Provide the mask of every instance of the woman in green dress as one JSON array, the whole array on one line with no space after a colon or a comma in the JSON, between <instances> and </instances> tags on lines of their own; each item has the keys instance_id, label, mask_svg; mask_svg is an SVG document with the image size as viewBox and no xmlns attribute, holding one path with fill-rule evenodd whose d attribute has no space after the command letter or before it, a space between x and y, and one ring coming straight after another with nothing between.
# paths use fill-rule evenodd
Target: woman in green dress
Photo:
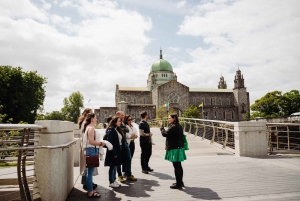
<instances>
[{"instance_id":1,"label":"woman in green dress","mask_svg":"<svg viewBox=\"0 0 300 201\"><path fill-rule=\"evenodd\" d=\"M166 149L165 160L168 160L173 163L176 180L176 181L177 182L170 186L171 189L182 189L183 186L184 188L183 177L183 169L181 163L182 161L186 160L185 149L185 141L184 139L185 137L183 133L183 129L181 125L179 124L179 120L177 114L171 114L168 118L168 122L170 125L168 129L166 131L164 128L162 122L159 122L161 127L160 129L163 137L166 137Z\"/></svg>"}]
</instances>

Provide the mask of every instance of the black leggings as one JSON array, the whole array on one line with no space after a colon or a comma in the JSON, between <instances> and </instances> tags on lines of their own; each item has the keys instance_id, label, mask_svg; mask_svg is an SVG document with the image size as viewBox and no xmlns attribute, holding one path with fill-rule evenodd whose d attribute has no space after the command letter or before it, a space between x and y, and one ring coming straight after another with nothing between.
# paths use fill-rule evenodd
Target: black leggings
<instances>
[{"instance_id":1,"label":"black leggings","mask_svg":"<svg viewBox=\"0 0 300 201\"><path fill-rule=\"evenodd\" d=\"M135 149L135 145L134 141L130 141L129 147L130 149L131 154L131 158L133 158L134 153Z\"/></svg>"},{"instance_id":2,"label":"black leggings","mask_svg":"<svg viewBox=\"0 0 300 201\"><path fill-rule=\"evenodd\" d=\"M182 178L183 180L183 169L181 165L181 162L172 162L173 164L175 174L176 180L176 182L177 186L181 186L183 183Z\"/></svg>"}]
</instances>

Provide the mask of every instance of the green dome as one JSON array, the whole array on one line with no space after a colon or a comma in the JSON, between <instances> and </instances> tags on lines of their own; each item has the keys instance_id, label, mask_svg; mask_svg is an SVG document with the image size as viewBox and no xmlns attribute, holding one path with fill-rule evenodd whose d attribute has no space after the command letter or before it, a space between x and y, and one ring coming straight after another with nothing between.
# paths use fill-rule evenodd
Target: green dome
<instances>
[{"instance_id":1,"label":"green dome","mask_svg":"<svg viewBox=\"0 0 300 201\"><path fill-rule=\"evenodd\" d=\"M169 71L173 72L173 70L171 64L167 61L163 59L158 59L160 60L155 61L152 66L151 68L151 72L158 71Z\"/></svg>"}]
</instances>

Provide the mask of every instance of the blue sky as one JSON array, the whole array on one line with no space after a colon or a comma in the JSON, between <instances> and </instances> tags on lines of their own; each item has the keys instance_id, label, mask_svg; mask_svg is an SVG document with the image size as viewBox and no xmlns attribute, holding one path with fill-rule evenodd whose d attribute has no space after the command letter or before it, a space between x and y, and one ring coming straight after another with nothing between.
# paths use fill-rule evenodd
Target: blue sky
<instances>
[{"instance_id":1,"label":"blue sky","mask_svg":"<svg viewBox=\"0 0 300 201\"><path fill-rule=\"evenodd\" d=\"M79 91L85 96L85 107L99 108L101 106L114 106L114 96L116 83L122 86L145 87L148 74L152 64L158 59L160 46L163 51L164 59L169 61L178 77L178 81L192 88L217 88L221 73L225 78L228 88L233 88L233 83L235 72L239 66L245 79L245 84L250 95L251 104L268 92L278 90L284 93L294 89L300 90L299 76L300 72L300 16L299 11L300 1L296 0L238 0L210 0L188 1L154 0L150 1L130 0L107 1L103 0L12 0L8 1L0 1L0 65L20 66L26 71L37 70L39 74L48 78L44 108L46 112L60 110L63 105L63 98L68 97L72 92Z\"/></svg>"}]
</instances>

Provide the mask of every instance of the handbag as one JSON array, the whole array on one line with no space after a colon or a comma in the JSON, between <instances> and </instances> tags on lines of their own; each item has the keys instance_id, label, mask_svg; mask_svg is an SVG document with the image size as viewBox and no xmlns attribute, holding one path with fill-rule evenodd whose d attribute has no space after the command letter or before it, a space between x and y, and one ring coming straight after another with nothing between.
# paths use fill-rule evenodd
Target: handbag
<instances>
[{"instance_id":1,"label":"handbag","mask_svg":"<svg viewBox=\"0 0 300 201\"><path fill-rule=\"evenodd\" d=\"M93 156L86 156L86 167L88 168L99 167L99 152L97 155ZM87 139L88 141L88 131L87 133ZM97 150L95 145L95 151ZM87 141L86 142L86 148L87 146ZM95 134L94 136L94 141L95 139Z\"/></svg>"}]
</instances>

